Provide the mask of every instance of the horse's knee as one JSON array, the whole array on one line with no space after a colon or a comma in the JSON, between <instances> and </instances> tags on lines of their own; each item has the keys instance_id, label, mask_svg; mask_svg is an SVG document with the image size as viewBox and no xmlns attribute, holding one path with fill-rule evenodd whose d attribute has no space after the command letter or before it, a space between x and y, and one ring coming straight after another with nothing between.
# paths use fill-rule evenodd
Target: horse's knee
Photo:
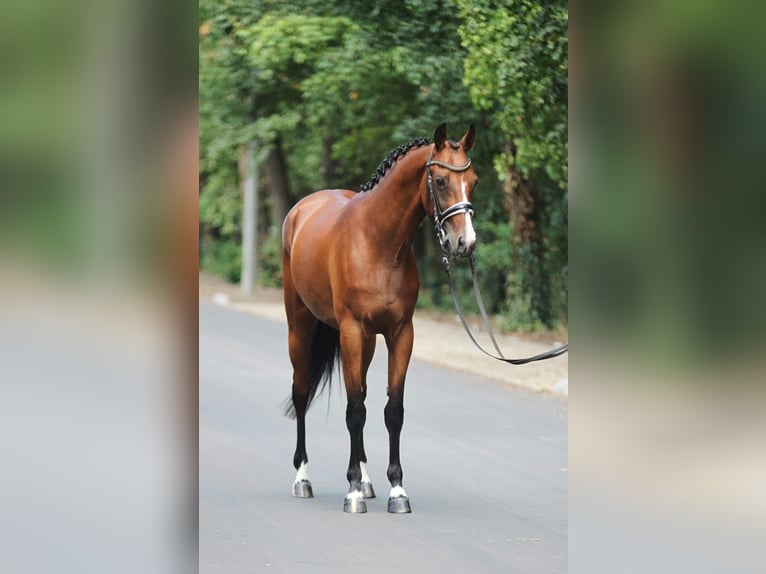
<instances>
[{"instance_id":1,"label":"horse's knee","mask_svg":"<svg viewBox=\"0 0 766 574\"><path fill-rule=\"evenodd\" d=\"M352 433L357 433L363 430L366 420L366 408L362 399L350 399L348 402L346 412L346 421L347 429Z\"/></svg>"}]
</instances>

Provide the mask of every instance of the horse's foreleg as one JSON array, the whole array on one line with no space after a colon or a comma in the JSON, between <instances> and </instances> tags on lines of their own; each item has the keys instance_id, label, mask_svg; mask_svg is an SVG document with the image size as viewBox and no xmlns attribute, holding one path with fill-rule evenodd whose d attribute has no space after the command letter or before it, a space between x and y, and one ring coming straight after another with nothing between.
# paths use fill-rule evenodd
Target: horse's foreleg
<instances>
[{"instance_id":1,"label":"horse's foreleg","mask_svg":"<svg viewBox=\"0 0 766 574\"><path fill-rule=\"evenodd\" d=\"M411 509L409 499L402 485L402 479L403 475L400 460L400 435L403 424L404 413L403 402L406 373L411 356L414 336L412 323L409 321L396 332L386 335L386 341L389 353L388 370L388 400L384 411L386 427L389 433L389 463L387 475L392 487L388 500L388 512L395 513L410 513Z\"/></svg>"},{"instance_id":2,"label":"horse's foreleg","mask_svg":"<svg viewBox=\"0 0 766 574\"><path fill-rule=\"evenodd\" d=\"M346 423L350 438L350 455L347 475L349 490L344 500L344 512L361 513L366 512L365 498L375 496L366 473L366 455L364 451L363 430L366 419L366 408L364 403L367 391L366 380L367 371L374 352L375 336L364 334L360 324L355 321L347 321L341 324L340 335L342 364L347 398Z\"/></svg>"},{"instance_id":3,"label":"horse's foreleg","mask_svg":"<svg viewBox=\"0 0 766 574\"><path fill-rule=\"evenodd\" d=\"M361 451L360 462L361 480L360 487L365 499L371 499L376 497L372 483L367 472L367 458L364 446L364 437L362 432L361 441ZM374 335L363 339L362 352L362 379L364 391L364 395L366 398L367 386L366 379L367 371L374 354L376 339Z\"/></svg>"}]
</instances>

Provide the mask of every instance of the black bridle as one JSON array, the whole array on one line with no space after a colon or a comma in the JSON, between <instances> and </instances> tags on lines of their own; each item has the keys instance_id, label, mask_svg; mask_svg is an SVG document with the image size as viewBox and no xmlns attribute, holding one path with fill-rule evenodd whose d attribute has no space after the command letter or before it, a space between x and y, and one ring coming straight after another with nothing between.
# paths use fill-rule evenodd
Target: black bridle
<instances>
[{"instance_id":1,"label":"black bridle","mask_svg":"<svg viewBox=\"0 0 766 574\"><path fill-rule=\"evenodd\" d=\"M450 268L451 251L447 248L446 234L443 225L446 220L460 213L465 213L473 216L473 205L467 201L460 201L442 211L436 195L433 183L433 179L430 167L436 165L455 172L465 172L471 165L471 158L463 166L456 166L448 163L433 159L433 148L426 165L427 183L427 189L434 206L434 226L442 253L442 263L446 273L452 299L459 318L467 334L476 347L485 354L495 359L511 364L520 365L552 358L562 355L568 351L568 343L537 355L520 359L511 359L504 356L498 345L486 311L480 291L473 252L469 255L469 259L475 296L487 331L499 357L487 351L477 342L468 325L457 298Z\"/></svg>"},{"instance_id":2,"label":"black bridle","mask_svg":"<svg viewBox=\"0 0 766 574\"><path fill-rule=\"evenodd\" d=\"M460 213L466 213L473 216L473 207L471 203L466 201L459 201L442 211L435 192L431 170L431 165L436 165L455 172L465 172L472 164L470 157L463 166L456 166L448 163L433 159L433 154L434 150L432 149L426 166L427 182L427 188L434 206L434 224L436 233L441 247L443 259L448 256L449 252L446 245L446 233L443 228L443 225L446 220Z\"/></svg>"}]
</instances>

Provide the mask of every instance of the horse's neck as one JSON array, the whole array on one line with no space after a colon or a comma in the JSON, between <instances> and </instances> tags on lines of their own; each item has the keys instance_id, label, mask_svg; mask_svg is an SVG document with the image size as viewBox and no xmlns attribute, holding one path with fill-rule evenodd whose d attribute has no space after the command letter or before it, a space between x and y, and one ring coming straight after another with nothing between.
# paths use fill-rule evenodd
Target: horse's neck
<instances>
[{"instance_id":1,"label":"horse's neck","mask_svg":"<svg viewBox=\"0 0 766 574\"><path fill-rule=\"evenodd\" d=\"M378 185L369 192L366 204L378 233L387 237L390 242L398 248L404 243L410 243L426 213L422 205L420 189L430 148L426 146L412 150L398 160L395 166L386 174Z\"/></svg>"}]
</instances>

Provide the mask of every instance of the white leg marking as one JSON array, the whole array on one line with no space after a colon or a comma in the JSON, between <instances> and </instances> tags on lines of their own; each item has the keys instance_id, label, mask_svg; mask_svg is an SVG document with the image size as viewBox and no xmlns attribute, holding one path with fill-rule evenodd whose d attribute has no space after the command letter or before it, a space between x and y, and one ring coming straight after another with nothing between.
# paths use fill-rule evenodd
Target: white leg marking
<instances>
[{"instance_id":1,"label":"white leg marking","mask_svg":"<svg viewBox=\"0 0 766 574\"><path fill-rule=\"evenodd\" d=\"M361 482L371 482L367 472L366 463L364 462L360 462L361 476Z\"/></svg>"},{"instance_id":2,"label":"white leg marking","mask_svg":"<svg viewBox=\"0 0 766 574\"><path fill-rule=\"evenodd\" d=\"M293 482L297 483L303 480L308 480L307 463L303 462L300 466L296 473L295 481Z\"/></svg>"},{"instance_id":3,"label":"white leg marking","mask_svg":"<svg viewBox=\"0 0 766 574\"><path fill-rule=\"evenodd\" d=\"M345 498L350 500L353 499L364 499L363 493L361 491L357 490L347 493L347 494Z\"/></svg>"},{"instance_id":4,"label":"white leg marking","mask_svg":"<svg viewBox=\"0 0 766 574\"><path fill-rule=\"evenodd\" d=\"M389 497L390 498L407 497L407 495L405 491L402 486L396 486L391 489Z\"/></svg>"}]
</instances>

